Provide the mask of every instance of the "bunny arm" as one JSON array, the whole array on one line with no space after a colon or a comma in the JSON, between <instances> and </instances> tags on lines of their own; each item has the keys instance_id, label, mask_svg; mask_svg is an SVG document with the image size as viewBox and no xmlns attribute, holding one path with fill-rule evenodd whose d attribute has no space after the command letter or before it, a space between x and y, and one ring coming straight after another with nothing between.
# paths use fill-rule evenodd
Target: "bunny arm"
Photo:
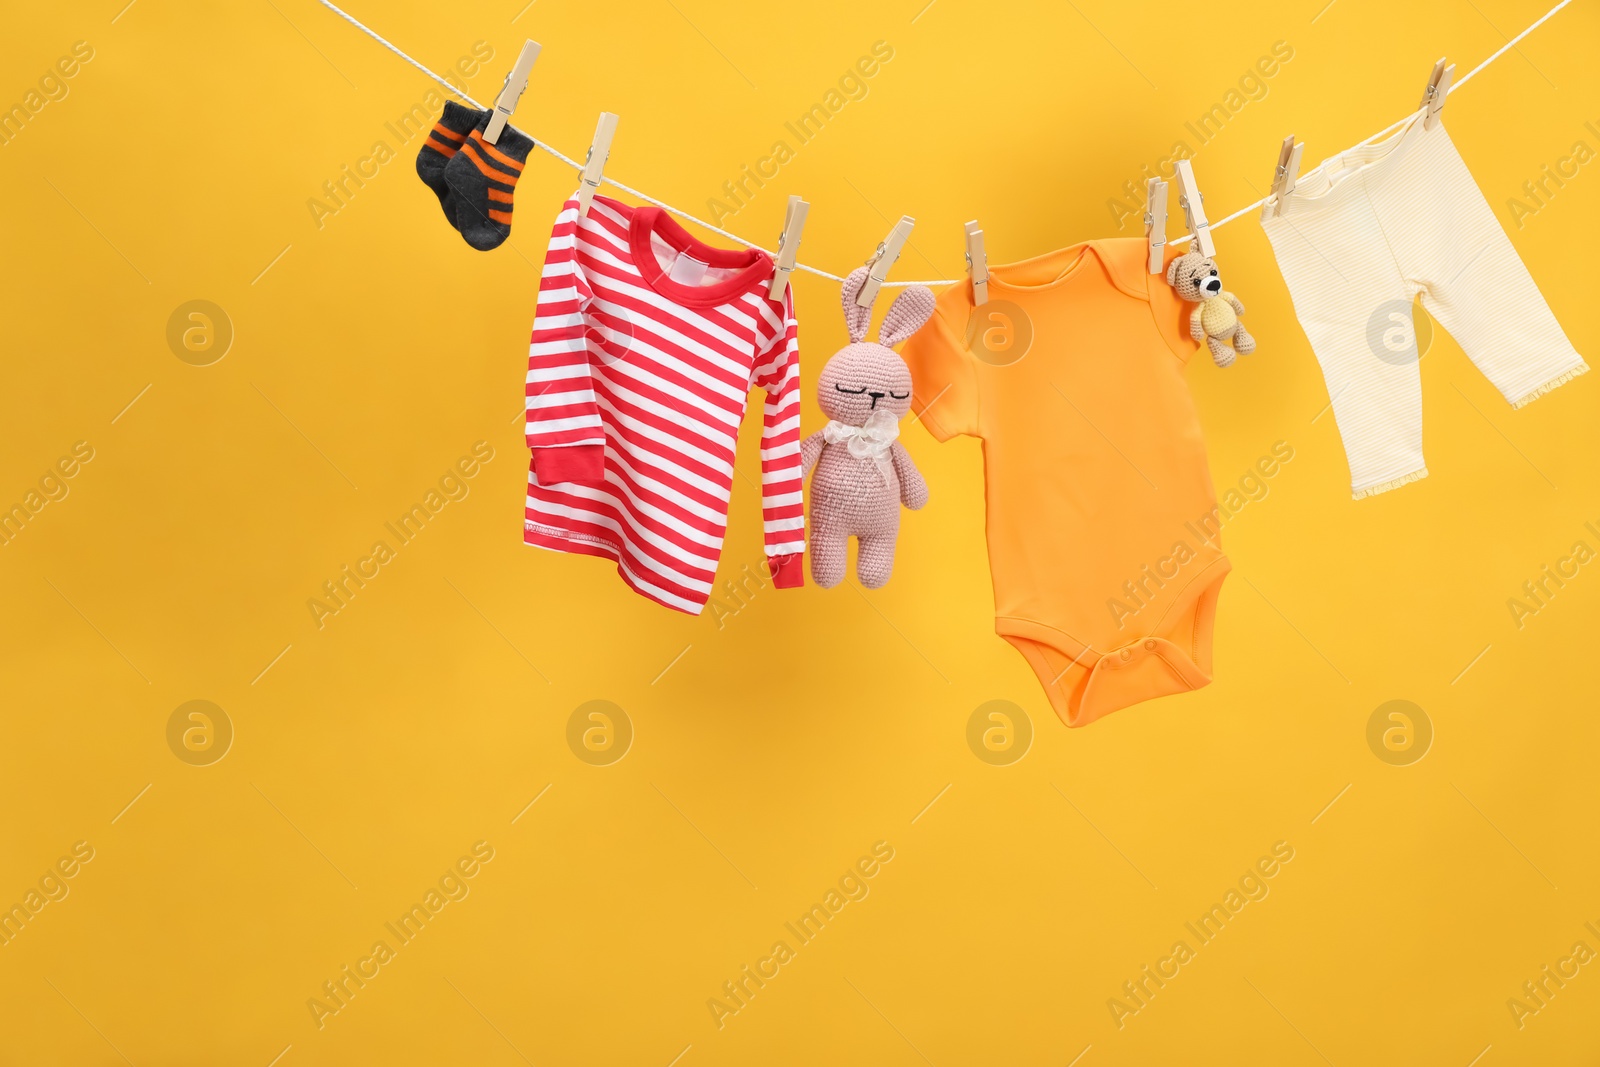
<instances>
[{"instance_id":1,"label":"bunny arm","mask_svg":"<svg viewBox=\"0 0 1600 1067\"><path fill-rule=\"evenodd\" d=\"M1205 332L1202 322L1201 305L1196 304L1192 310L1189 323L1189 330L1192 340L1199 342L1205 339Z\"/></svg>"},{"instance_id":2,"label":"bunny arm","mask_svg":"<svg viewBox=\"0 0 1600 1067\"><path fill-rule=\"evenodd\" d=\"M1224 295L1237 315L1242 316L1245 314L1245 308L1241 301L1231 292Z\"/></svg>"},{"instance_id":3,"label":"bunny arm","mask_svg":"<svg viewBox=\"0 0 1600 1067\"><path fill-rule=\"evenodd\" d=\"M893 441L891 448L891 461L900 483L901 499L905 506L912 510L918 510L928 503L929 493L927 484L904 445L898 441Z\"/></svg>"},{"instance_id":4,"label":"bunny arm","mask_svg":"<svg viewBox=\"0 0 1600 1067\"><path fill-rule=\"evenodd\" d=\"M819 459L825 444L823 431L819 430L805 438L801 444L802 472L802 479L806 476Z\"/></svg>"}]
</instances>

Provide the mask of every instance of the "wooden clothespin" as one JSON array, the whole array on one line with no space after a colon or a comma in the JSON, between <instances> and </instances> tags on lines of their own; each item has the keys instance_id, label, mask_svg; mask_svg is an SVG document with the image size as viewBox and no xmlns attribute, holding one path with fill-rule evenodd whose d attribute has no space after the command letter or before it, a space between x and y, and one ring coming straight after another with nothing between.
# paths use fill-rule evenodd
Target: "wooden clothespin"
<instances>
[{"instance_id":1,"label":"wooden clothespin","mask_svg":"<svg viewBox=\"0 0 1600 1067\"><path fill-rule=\"evenodd\" d=\"M1446 58L1440 58L1434 66L1420 105L1427 112L1424 123L1426 129L1433 129L1440 122L1440 114L1450 89L1455 67L1453 63L1447 65Z\"/></svg>"},{"instance_id":2,"label":"wooden clothespin","mask_svg":"<svg viewBox=\"0 0 1600 1067\"><path fill-rule=\"evenodd\" d=\"M797 195L789 195L784 227L780 237L774 274L769 290L769 300L782 301L797 260L798 249L810 204Z\"/></svg>"},{"instance_id":3,"label":"wooden clothespin","mask_svg":"<svg viewBox=\"0 0 1600 1067\"><path fill-rule=\"evenodd\" d=\"M1144 216L1145 232L1148 245L1148 270L1150 274L1162 274L1164 269L1164 247L1166 243L1166 226L1168 199L1168 183L1160 178L1149 178L1147 182L1147 208Z\"/></svg>"},{"instance_id":4,"label":"wooden clothespin","mask_svg":"<svg viewBox=\"0 0 1600 1067\"><path fill-rule=\"evenodd\" d=\"M1185 212L1188 228L1194 239L1194 246L1205 256L1209 258L1215 255L1215 248L1203 205L1203 198L1194 177L1191 162L1187 160L1179 160L1176 165L1180 188L1180 202Z\"/></svg>"},{"instance_id":5,"label":"wooden clothespin","mask_svg":"<svg viewBox=\"0 0 1600 1067\"><path fill-rule=\"evenodd\" d=\"M611 113L601 113L593 140L582 172L578 193L580 217L586 217L592 198L600 183L618 123L618 116Z\"/></svg>"},{"instance_id":6,"label":"wooden clothespin","mask_svg":"<svg viewBox=\"0 0 1600 1067\"><path fill-rule=\"evenodd\" d=\"M983 232L975 219L965 223L966 252L965 256L971 278L975 306L982 306L988 302L989 273Z\"/></svg>"},{"instance_id":7,"label":"wooden clothespin","mask_svg":"<svg viewBox=\"0 0 1600 1067\"><path fill-rule=\"evenodd\" d=\"M879 289L893 265L899 257L914 225L914 219L909 216L902 216L885 239L878 246L872 257L867 260L867 265L871 267L868 277L856 298L856 303L858 307L870 308L874 302Z\"/></svg>"},{"instance_id":8,"label":"wooden clothespin","mask_svg":"<svg viewBox=\"0 0 1600 1067\"><path fill-rule=\"evenodd\" d=\"M508 75L491 113L483 135L484 140L491 144L496 144L528 83L532 69L542 47L532 40L526 40L512 69Z\"/></svg>"},{"instance_id":9,"label":"wooden clothespin","mask_svg":"<svg viewBox=\"0 0 1600 1067\"><path fill-rule=\"evenodd\" d=\"M1271 218L1281 211L1283 199L1293 190L1297 181L1304 145L1295 141L1291 134L1282 143L1268 196L1263 207L1262 219Z\"/></svg>"}]
</instances>

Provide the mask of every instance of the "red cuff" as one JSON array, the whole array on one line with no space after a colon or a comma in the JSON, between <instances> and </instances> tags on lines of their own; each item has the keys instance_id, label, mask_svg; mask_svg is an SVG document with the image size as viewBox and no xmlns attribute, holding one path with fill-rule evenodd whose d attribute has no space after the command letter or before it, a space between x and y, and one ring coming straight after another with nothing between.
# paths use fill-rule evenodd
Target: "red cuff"
<instances>
[{"instance_id":1,"label":"red cuff","mask_svg":"<svg viewBox=\"0 0 1600 1067\"><path fill-rule=\"evenodd\" d=\"M604 446L598 443L568 446L544 447L533 449L533 464L538 481L542 484L571 483L600 484L604 482Z\"/></svg>"},{"instance_id":2,"label":"red cuff","mask_svg":"<svg viewBox=\"0 0 1600 1067\"><path fill-rule=\"evenodd\" d=\"M773 579L774 586L778 588L798 588L804 585L803 553L794 553L788 555L769 557L768 566Z\"/></svg>"}]
</instances>

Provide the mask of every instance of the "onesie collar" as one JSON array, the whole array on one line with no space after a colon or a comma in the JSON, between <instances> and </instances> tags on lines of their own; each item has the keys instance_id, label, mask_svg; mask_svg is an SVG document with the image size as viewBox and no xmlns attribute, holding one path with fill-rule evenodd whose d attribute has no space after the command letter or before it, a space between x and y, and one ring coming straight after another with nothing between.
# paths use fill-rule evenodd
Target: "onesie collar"
<instances>
[{"instance_id":1,"label":"onesie collar","mask_svg":"<svg viewBox=\"0 0 1600 1067\"><path fill-rule=\"evenodd\" d=\"M1020 262L991 268L991 282L998 281L1000 288L1023 293L1051 290L1064 285L1098 262L1113 286L1127 295L1142 300L1149 300L1148 276L1143 272L1146 243L1141 237L1085 241Z\"/></svg>"}]
</instances>

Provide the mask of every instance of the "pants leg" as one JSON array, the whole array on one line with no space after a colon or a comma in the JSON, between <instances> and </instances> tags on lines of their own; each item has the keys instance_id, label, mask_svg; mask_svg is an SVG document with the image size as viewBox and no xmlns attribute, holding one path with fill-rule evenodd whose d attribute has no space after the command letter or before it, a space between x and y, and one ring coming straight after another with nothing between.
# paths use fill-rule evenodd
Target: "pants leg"
<instances>
[{"instance_id":1,"label":"pants leg","mask_svg":"<svg viewBox=\"0 0 1600 1067\"><path fill-rule=\"evenodd\" d=\"M1519 407L1588 369L1555 318L1441 123L1431 130L1419 130L1414 148L1397 168L1371 178L1369 192L1407 280L1420 289L1423 305L1513 406Z\"/></svg>"},{"instance_id":2,"label":"pants leg","mask_svg":"<svg viewBox=\"0 0 1600 1067\"><path fill-rule=\"evenodd\" d=\"M1372 495L1427 475L1422 452L1420 379L1410 318L1413 289L1402 275L1366 197L1350 189L1331 203L1317 204L1264 221L1263 225L1291 294L1295 310L1321 366L1349 464L1354 498Z\"/></svg>"}]
</instances>

